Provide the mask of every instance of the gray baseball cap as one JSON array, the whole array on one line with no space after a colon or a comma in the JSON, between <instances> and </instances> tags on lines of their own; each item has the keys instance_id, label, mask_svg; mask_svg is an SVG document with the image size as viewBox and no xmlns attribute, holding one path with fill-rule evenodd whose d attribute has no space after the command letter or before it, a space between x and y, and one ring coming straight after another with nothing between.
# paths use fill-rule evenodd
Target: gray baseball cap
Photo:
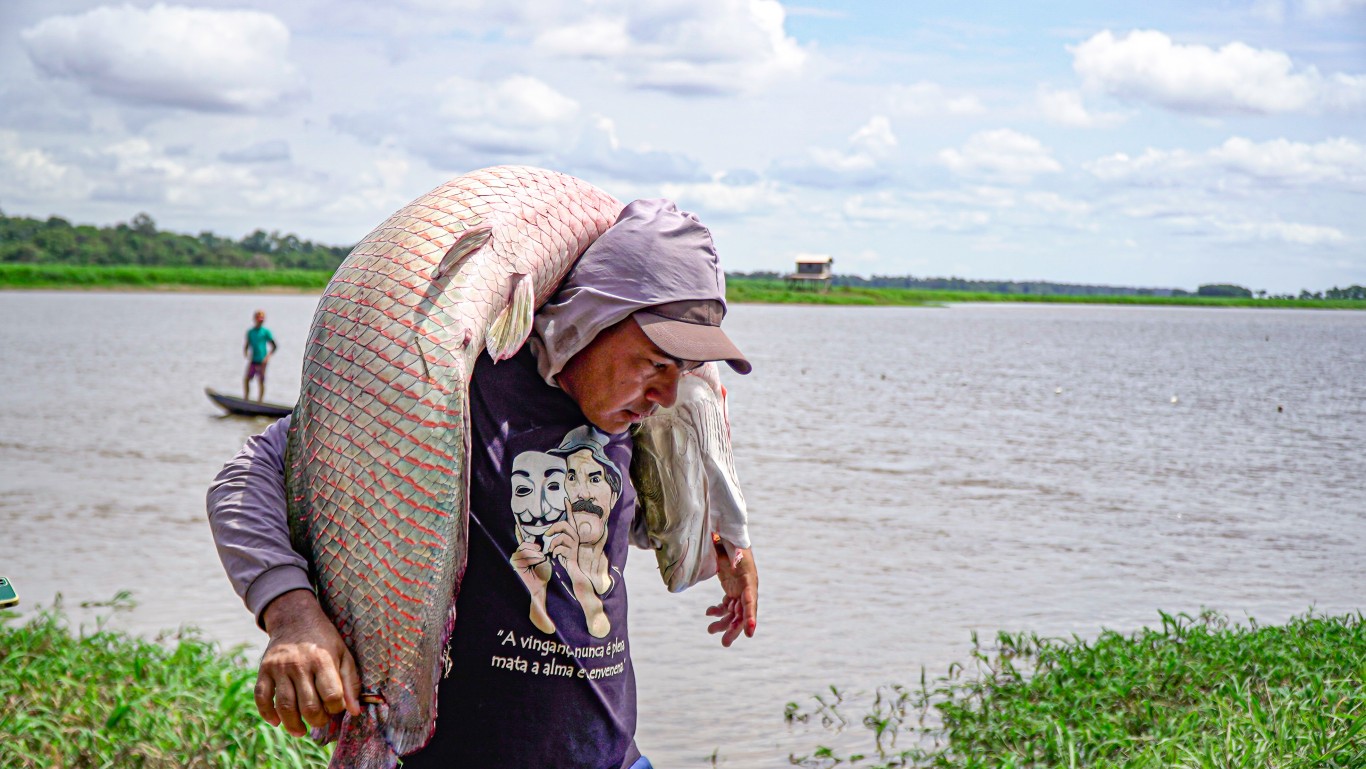
<instances>
[{"instance_id":1,"label":"gray baseball cap","mask_svg":"<svg viewBox=\"0 0 1366 769\"><path fill-rule=\"evenodd\" d=\"M566 363L603 330L633 315L648 337L667 354L684 361L725 361L740 374L750 373L751 365L719 327L725 314L725 279L710 232L693 213L682 211L668 199L641 199L626 205L615 224L592 243L565 278L556 294L534 314L539 373L550 384Z\"/></svg>"},{"instance_id":2,"label":"gray baseball cap","mask_svg":"<svg viewBox=\"0 0 1366 769\"><path fill-rule=\"evenodd\" d=\"M636 312L633 316L645 334L661 350L673 357L685 361L725 361L741 375L751 372L751 365L736 346L722 330L720 326L725 310L724 304L714 300L681 300L650 307Z\"/></svg>"}]
</instances>

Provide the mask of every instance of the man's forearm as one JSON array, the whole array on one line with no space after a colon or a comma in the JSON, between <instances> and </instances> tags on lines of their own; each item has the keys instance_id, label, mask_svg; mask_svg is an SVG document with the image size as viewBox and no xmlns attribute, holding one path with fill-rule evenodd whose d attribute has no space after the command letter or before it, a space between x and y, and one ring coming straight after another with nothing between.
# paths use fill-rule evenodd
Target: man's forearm
<instances>
[{"instance_id":1,"label":"man's forearm","mask_svg":"<svg viewBox=\"0 0 1366 769\"><path fill-rule=\"evenodd\" d=\"M284 481L284 451L290 419L286 417L251 439L216 477L207 494L207 512L218 553L233 587L261 624L264 620L263 613L275 598L294 590L311 590L306 561L292 549L289 538Z\"/></svg>"}]
</instances>

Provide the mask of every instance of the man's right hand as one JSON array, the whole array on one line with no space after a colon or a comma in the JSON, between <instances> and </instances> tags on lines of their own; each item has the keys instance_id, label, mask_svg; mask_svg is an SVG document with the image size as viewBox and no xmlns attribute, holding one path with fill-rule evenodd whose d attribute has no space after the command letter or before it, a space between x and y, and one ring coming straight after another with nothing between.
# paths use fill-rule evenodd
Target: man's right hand
<instances>
[{"instance_id":1,"label":"man's right hand","mask_svg":"<svg viewBox=\"0 0 1366 769\"><path fill-rule=\"evenodd\" d=\"M322 610L315 596L309 590L294 590L277 597L266 608L263 619L270 640L262 659L255 689L255 700L261 716L272 725L281 725L292 735L303 736L309 726L325 727L333 717L345 711L359 717L361 711L359 700L360 681L355 662L336 629Z\"/></svg>"}]
</instances>

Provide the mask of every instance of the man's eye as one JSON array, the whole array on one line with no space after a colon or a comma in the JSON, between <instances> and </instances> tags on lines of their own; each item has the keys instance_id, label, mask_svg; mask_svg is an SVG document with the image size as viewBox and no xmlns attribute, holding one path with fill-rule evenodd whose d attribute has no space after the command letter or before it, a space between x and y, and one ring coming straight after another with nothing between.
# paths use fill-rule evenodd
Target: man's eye
<instances>
[{"instance_id":1,"label":"man's eye","mask_svg":"<svg viewBox=\"0 0 1366 769\"><path fill-rule=\"evenodd\" d=\"M532 491L531 487L525 486L516 486L513 490L514 495L520 497L529 495Z\"/></svg>"},{"instance_id":2,"label":"man's eye","mask_svg":"<svg viewBox=\"0 0 1366 769\"><path fill-rule=\"evenodd\" d=\"M669 368L669 364L665 362L660 362L656 361L652 363L656 372L665 372Z\"/></svg>"}]
</instances>

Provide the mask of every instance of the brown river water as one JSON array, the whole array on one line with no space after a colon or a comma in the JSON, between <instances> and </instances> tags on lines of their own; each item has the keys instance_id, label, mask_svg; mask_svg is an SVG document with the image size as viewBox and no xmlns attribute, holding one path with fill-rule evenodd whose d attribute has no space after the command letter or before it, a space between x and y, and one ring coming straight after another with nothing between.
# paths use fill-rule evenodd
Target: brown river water
<instances>
[{"instance_id":1,"label":"brown river water","mask_svg":"<svg viewBox=\"0 0 1366 769\"><path fill-rule=\"evenodd\" d=\"M1234 619L1278 622L1311 608L1334 614L1361 608L1366 589L1366 312L1022 305L960 305L943 308L824 308L736 306L726 326L756 367L752 377L728 376L738 469L749 501L762 589L759 633L726 651L705 630L704 610L720 593L712 584L675 596L665 592L648 554L635 550L628 568L643 751L660 767L728 767L776 767L832 738L817 727L788 729L782 709L835 685L852 693L940 674L955 660L966 662L971 632L1024 631L1067 636L1161 624L1157 613L1219 609ZM16 585L29 611L61 594L76 620L92 623L98 611L75 608L131 589L138 606L109 620L117 628L149 636L191 625L213 640L259 650L264 639L222 576L203 513L204 490L216 470L264 421L221 417L201 389L240 389L242 335L259 307L282 346L268 381L267 399L293 402L314 295L0 292L0 572Z\"/></svg>"}]
</instances>

